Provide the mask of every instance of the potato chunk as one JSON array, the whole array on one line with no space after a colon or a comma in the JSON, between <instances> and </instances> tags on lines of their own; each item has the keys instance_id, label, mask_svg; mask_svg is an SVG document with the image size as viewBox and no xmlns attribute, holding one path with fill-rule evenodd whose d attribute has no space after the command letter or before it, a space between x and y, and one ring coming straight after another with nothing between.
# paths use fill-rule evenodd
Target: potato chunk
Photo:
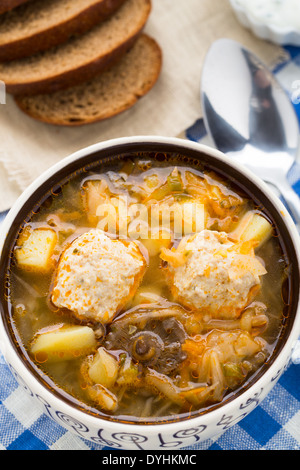
<instances>
[{"instance_id":1,"label":"potato chunk","mask_svg":"<svg viewBox=\"0 0 300 470\"><path fill-rule=\"evenodd\" d=\"M16 249L15 254L18 265L25 270L41 272L47 272L51 267L51 260L57 241L57 235L55 231L51 229L42 228L38 228L31 231L27 237L27 233L21 236L20 239L21 245Z\"/></svg>"},{"instance_id":2,"label":"potato chunk","mask_svg":"<svg viewBox=\"0 0 300 470\"><path fill-rule=\"evenodd\" d=\"M92 225L96 225L98 221L98 217L96 215L97 207L105 202L107 197L106 191L108 186L104 180L92 180L86 182L83 188L83 204L89 221Z\"/></svg>"},{"instance_id":3,"label":"potato chunk","mask_svg":"<svg viewBox=\"0 0 300 470\"><path fill-rule=\"evenodd\" d=\"M199 232L205 229L206 223L207 214L206 213L204 204L197 202L186 202L182 205L183 211L183 235L189 235L193 233Z\"/></svg>"},{"instance_id":4,"label":"potato chunk","mask_svg":"<svg viewBox=\"0 0 300 470\"><path fill-rule=\"evenodd\" d=\"M252 211L248 211L242 218L235 230L229 234L229 238L236 240L245 241L255 241L258 243L257 247L262 245L266 241L269 239L272 234L273 230L271 223L262 216Z\"/></svg>"},{"instance_id":5,"label":"potato chunk","mask_svg":"<svg viewBox=\"0 0 300 470\"><path fill-rule=\"evenodd\" d=\"M254 214L252 219L246 228L242 235L242 240L245 241L254 240L258 242L260 247L271 235L273 230L272 225L263 217L258 214Z\"/></svg>"},{"instance_id":6,"label":"potato chunk","mask_svg":"<svg viewBox=\"0 0 300 470\"><path fill-rule=\"evenodd\" d=\"M100 347L97 352L89 368L89 377L95 384L99 384L105 387L109 387L113 386L116 380L118 373L119 368L119 364L117 360L102 347Z\"/></svg>"},{"instance_id":7,"label":"potato chunk","mask_svg":"<svg viewBox=\"0 0 300 470\"><path fill-rule=\"evenodd\" d=\"M143 244L146 248L150 257L152 257L158 255L163 247L167 248L171 245L172 241L172 236L171 232L165 229L160 230L158 229L152 231L154 232L149 234L149 238L146 238L141 240Z\"/></svg>"},{"instance_id":8,"label":"potato chunk","mask_svg":"<svg viewBox=\"0 0 300 470\"><path fill-rule=\"evenodd\" d=\"M95 335L93 329L87 326L82 326L59 324L49 329L45 329L38 332L31 346L31 352L38 362L46 362L44 361L54 362L64 360L71 360L90 353L95 349L97 344Z\"/></svg>"}]
</instances>

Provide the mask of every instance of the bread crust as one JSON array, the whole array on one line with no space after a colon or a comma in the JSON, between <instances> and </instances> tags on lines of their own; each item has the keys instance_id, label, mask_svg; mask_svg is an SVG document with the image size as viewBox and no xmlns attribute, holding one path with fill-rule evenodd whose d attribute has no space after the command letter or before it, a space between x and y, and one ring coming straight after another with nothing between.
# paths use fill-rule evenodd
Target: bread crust
<instances>
[{"instance_id":1,"label":"bread crust","mask_svg":"<svg viewBox=\"0 0 300 470\"><path fill-rule=\"evenodd\" d=\"M0 62L9 61L28 57L37 53L59 45L68 40L73 35L79 35L85 33L94 26L108 18L112 14L126 1L124 0L100 0L95 4L87 7L78 14L53 26L23 38L4 44L0 44Z\"/></svg>"},{"instance_id":2,"label":"bread crust","mask_svg":"<svg viewBox=\"0 0 300 470\"><path fill-rule=\"evenodd\" d=\"M7 11L11 10L16 7L20 5L28 2L30 0L0 0L0 14L4 13Z\"/></svg>"},{"instance_id":3,"label":"bread crust","mask_svg":"<svg viewBox=\"0 0 300 470\"><path fill-rule=\"evenodd\" d=\"M80 120L68 120L60 118L58 114L55 119L50 118L49 116L36 113L34 109L29 109L26 101L26 97L18 96L14 98L16 103L21 110L30 117L41 122L57 126L72 127L77 127L94 123L109 119L131 108L137 103L139 99L146 95L153 87L159 78L162 66L162 53L161 49L155 40L146 34L142 33L139 40L146 41L154 53L155 57L155 61L152 66L151 75L143 89L136 90L134 95L130 94L126 100L116 109L111 109L111 111L104 114Z\"/></svg>"},{"instance_id":4,"label":"bread crust","mask_svg":"<svg viewBox=\"0 0 300 470\"><path fill-rule=\"evenodd\" d=\"M92 78L105 70L115 63L133 44L145 26L151 10L151 0L144 0L145 10L143 16L132 32L130 36L122 40L111 50L107 51L107 53L99 56L82 65L75 65L67 71L52 74L48 77L32 81L16 82L10 82L0 74L0 79L4 81L6 86L6 92L15 96L22 95L30 95L45 94L52 93L79 84Z\"/></svg>"},{"instance_id":5,"label":"bread crust","mask_svg":"<svg viewBox=\"0 0 300 470\"><path fill-rule=\"evenodd\" d=\"M122 43L112 52L100 57L85 65L73 69L56 76L33 83L13 84L6 84L6 92L15 96L22 95L30 96L40 94L47 94L62 90L79 84L92 78L99 73L104 71L114 64L133 45L140 32L139 31L127 41Z\"/></svg>"}]
</instances>

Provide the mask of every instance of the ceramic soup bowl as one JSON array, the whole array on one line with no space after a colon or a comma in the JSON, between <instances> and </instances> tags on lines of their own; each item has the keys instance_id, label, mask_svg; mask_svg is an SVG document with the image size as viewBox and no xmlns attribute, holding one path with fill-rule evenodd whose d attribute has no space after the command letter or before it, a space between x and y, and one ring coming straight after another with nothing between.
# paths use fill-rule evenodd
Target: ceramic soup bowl
<instances>
[{"instance_id":1,"label":"ceramic soup bowl","mask_svg":"<svg viewBox=\"0 0 300 470\"><path fill-rule=\"evenodd\" d=\"M116 139L99 143L79 151L64 159L46 171L31 184L18 199L2 224L0 237L1 273L0 299L1 303L0 338L0 347L12 373L19 383L33 399L36 406L41 406L45 414L76 435L101 445L121 449L160 449L165 450L186 447L206 440L223 432L233 426L255 409L262 401L274 386L288 365L292 352L300 333L299 280L300 247L298 233L290 216L281 202L259 178L237 163L232 161L216 150L199 144L175 138L142 136ZM10 287L6 277L13 244L20 226L27 216L40 202L49 191L55 192L61 182L72 174L77 174L84 168L92 167L95 162L111 162L125 154L140 154L147 153L150 159L165 154L177 154L185 157L186 165L199 162L216 171L229 181L242 187L245 192L262 206L277 228L283 248L290 263L290 272L288 289L289 299L284 315L280 338L271 356L236 392L225 397L222 403L216 404L189 417L153 420L148 424L99 415L75 403L67 394L52 386L33 364L23 347L10 318Z\"/></svg>"}]
</instances>

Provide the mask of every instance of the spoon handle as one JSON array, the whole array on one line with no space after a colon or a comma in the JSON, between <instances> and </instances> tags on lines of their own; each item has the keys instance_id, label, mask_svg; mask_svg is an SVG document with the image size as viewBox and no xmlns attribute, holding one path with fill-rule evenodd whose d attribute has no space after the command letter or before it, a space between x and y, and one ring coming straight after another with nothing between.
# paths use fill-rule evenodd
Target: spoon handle
<instances>
[{"instance_id":1,"label":"spoon handle","mask_svg":"<svg viewBox=\"0 0 300 470\"><path fill-rule=\"evenodd\" d=\"M298 228L299 230L300 228L300 199L296 192L295 192L286 179L287 178L282 178L281 181L276 181L276 184L282 195L293 217L294 221Z\"/></svg>"}]
</instances>

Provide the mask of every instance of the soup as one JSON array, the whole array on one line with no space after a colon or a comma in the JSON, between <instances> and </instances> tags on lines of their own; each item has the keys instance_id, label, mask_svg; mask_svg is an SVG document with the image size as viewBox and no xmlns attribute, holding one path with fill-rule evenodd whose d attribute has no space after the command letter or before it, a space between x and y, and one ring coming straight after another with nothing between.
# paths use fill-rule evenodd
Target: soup
<instances>
[{"instance_id":1,"label":"soup","mask_svg":"<svg viewBox=\"0 0 300 470\"><path fill-rule=\"evenodd\" d=\"M180 155L128 155L114 167L107 168L100 163L76 173L50 193L27 218L20 228L13 250L8 274L11 310L11 321L20 344L43 378L54 388L87 410L105 417L140 422L191 416L224 402L249 381L271 357L282 331L285 305L282 293L288 277L289 266L276 228L263 209L240 187L210 168L190 163Z\"/></svg>"}]
</instances>

